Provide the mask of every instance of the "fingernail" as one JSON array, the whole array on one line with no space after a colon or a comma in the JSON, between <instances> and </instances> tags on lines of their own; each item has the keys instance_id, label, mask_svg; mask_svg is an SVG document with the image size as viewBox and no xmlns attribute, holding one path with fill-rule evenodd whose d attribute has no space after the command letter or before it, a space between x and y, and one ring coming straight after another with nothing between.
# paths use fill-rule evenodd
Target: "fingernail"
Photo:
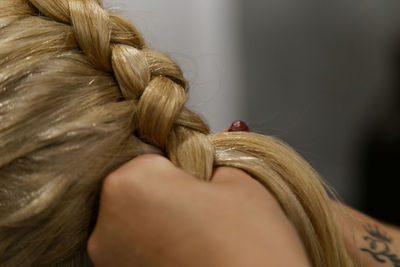
<instances>
[{"instance_id":1,"label":"fingernail","mask_svg":"<svg viewBox=\"0 0 400 267\"><path fill-rule=\"evenodd\" d=\"M228 132L244 131L248 132L250 131L249 128L245 122L239 120L235 120L237 121L234 121L228 130Z\"/></svg>"}]
</instances>

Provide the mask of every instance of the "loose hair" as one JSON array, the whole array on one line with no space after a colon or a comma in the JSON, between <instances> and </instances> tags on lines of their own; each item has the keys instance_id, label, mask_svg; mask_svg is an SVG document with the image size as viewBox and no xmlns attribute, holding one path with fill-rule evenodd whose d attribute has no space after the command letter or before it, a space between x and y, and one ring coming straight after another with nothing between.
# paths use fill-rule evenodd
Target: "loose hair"
<instances>
[{"instance_id":1,"label":"loose hair","mask_svg":"<svg viewBox=\"0 0 400 267\"><path fill-rule=\"evenodd\" d=\"M246 171L266 187L278 201L286 215L294 225L305 247L312 265L324 267L354 266L347 253L341 233L336 223L323 182L315 171L290 147L273 137L243 132L210 134L207 124L195 113L185 107L187 84L179 67L169 56L148 47L134 26L123 18L103 8L100 0L0 0L0 250L0 266L91 266L86 250L86 244L96 218L99 194L104 178L114 170L137 155L152 153L162 154L179 167L205 182L210 180L214 168L222 166L236 167Z\"/></svg>"}]
</instances>

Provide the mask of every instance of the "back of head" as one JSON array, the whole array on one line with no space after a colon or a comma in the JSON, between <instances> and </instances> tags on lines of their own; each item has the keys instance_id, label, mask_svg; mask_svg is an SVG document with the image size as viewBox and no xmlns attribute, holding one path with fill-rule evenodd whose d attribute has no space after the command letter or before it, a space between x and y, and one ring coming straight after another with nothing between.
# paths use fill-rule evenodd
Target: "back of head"
<instances>
[{"instance_id":1,"label":"back of head","mask_svg":"<svg viewBox=\"0 0 400 267\"><path fill-rule=\"evenodd\" d=\"M230 166L242 168L266 186L276 197L289 219L294 223L314 266L353 266L349 260L328 203L328 198L318 176L306 162L285 144L273 138L250 133L221 133L210 136L207 126L200 117L185 107L187 86L180 69L173 60L164 54L147 48L141 36L131 24L122 18L105 10L98 0L1 0L0 5L0 234L0 266L90 266L86 251L86 243L95 220L99 190L105 176L127 161L140 154L153 153L163 154L175 164L200 179L207 180L211 178L213 167Z\"/></svg>"}]
</instances>

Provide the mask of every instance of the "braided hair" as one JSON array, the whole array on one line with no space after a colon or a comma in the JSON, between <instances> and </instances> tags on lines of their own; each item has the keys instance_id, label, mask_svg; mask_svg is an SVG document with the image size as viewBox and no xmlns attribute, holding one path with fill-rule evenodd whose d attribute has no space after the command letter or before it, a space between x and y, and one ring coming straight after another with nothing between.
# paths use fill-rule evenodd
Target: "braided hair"
<instances>
[{"instance_id":1,"label":"braided hair","mask_svg":"<svg viewBox=\"0 0 400 267\"><path fill-rule=\"evenodd\" d=\"M137 155L152 153L164 155L176 165L201 180L210 181L214 167L229 166L243 169L265 186L277 199L286 215L294 225L304 245L313 266L335 267L354 266L348 255L325 191L326 187L316 172L290 147L273 137L243 132L210 134L207 124L195 113L185 107L188 86L178 65L167 55L147 47L139 32L130 22L104 9L100 0L0 0L0 250L0 266L91 266L86 250L86 244L96 218L99 194L103 180L111 172Z\"/></svg>"}]
</instances>

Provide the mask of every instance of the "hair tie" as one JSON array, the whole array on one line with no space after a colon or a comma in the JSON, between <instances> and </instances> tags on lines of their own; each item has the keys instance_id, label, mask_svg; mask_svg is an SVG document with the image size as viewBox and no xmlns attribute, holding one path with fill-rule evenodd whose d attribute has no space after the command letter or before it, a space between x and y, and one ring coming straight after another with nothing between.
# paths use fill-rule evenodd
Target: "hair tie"
<instances>
[{"instance_id":1,"label":"hair tie","mask_svg":"<svg viewBox=\"0 0 400 267\"><path fill-rule=\"evenodd\" d=\"M249 132L250 130L247 124L244 122L240 120L237 120L233 122L228 130L228 132L232 132L241 131Z\"/></svg>"}]
</instances>

